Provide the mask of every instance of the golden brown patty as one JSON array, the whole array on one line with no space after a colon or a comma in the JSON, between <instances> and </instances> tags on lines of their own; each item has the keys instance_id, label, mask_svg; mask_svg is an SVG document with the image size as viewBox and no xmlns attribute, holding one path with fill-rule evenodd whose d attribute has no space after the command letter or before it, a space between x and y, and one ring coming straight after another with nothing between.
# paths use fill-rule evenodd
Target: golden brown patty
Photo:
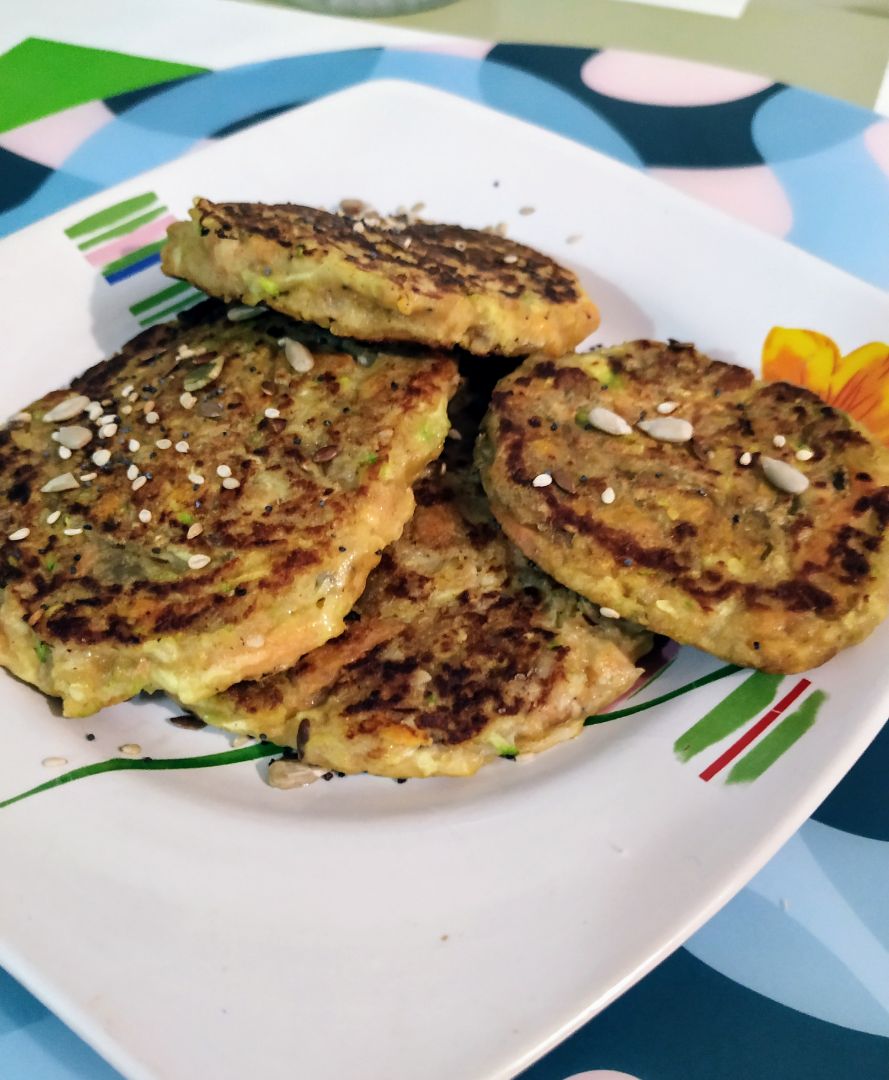
<instances>
[{"instance_id":1,"label":"golden brown patty","mask_svg":"<svg viewBox=\"0 0 889 1080\"><path fill-rule=\"evenodd\" d=\"M453 361L430 355L423 361L382 354L368 367L343 352L297 354L312 370L296 371L278 341L297 329L280 315L234 324L214 302L184 324L160 325L140 335L115 356L33 404L0 435L0 529L3 563L0 597L0 663L48 693L62 697L67 715L83 715L145 689L164 689L187 702L210 695L240 679L283 668L342 630L343 622L385 545L397 537L414 508L411 485L428 462L439 454L448 425L446 407L458 379ZM56 439L79 447L68 453Z\"/></svg>"},{"instance_id":2,"label":"golden brown patty","mask_svg":"<svg viewBox=\"0 0 889 1080\"><path fill-rule=\"evenodd\" d=\"M460 346L476 354L523 355L537 350L556 357L572 348L598 326L598 313L574 274L530 248L487 233L455 226L367 216L364 220L292 204L215 203L198 198L189 221L171 225L162 263L167 274L187 279L213 296L255 304L261 302L294 318L314 322L339 334L371 341L414 341L436 346Z\"/></svg>"},{"instance_id":3,"label":"golden brown patty","mask_svg":"<svg viewBox=\"0 0 889 1080\"><path fill-rule=\"evenodd\" d=\"M497 757L542 750L579 733L586 716L608 704L632 685L638 673L633 661L650 647L650 636L637 628L598 616L596 608L537 571L504 536L492 518L470 461L473 429L459 443L449 439L444 462L434 463L416 489L418 508L401 538L384 553L342 636L310 654L289 671L254 682L244 682L193 709L208 722L298 748L306 763L351 773L364 771L394 777L470 774Z\"/></svg>"},{"instance_id":4,"label":"golden brown patty","mask_svg":"<svg viewBox=\"0 0 889 1080\"><path fill-rule=\"evenodd\" d=\"M570 588L654 630L738 663L778 672L794 672L823 663L839 650L865 637L886 614L889 590L885 529L889 519L889 454L853 422L806 390L783 383L760 383L745 369L710 360L687 345L643 341L554 361L528 361L497 386L478 446L478 458L495 517L526 554ZM632 425L641 420L689 421L694 437L680 444L662 441L634 426L630 434L609 435L593 425L603 419L594 409L608 409ZM792 487L801 473L808 481L807 490L795 495L780 485ZM768 458L794 470L783 482ZM533 486L542 473L552 477L550 486Z\"/></svg>"}]
</instances>

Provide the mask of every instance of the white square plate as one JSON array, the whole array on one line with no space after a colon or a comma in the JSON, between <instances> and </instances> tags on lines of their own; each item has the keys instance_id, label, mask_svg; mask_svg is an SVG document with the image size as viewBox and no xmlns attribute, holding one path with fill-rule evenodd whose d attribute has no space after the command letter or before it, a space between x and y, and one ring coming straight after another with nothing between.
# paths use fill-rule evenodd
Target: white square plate
<instances>
[{"instance_id":1,"label":"white square plate","mask_svg":"<svg viewBox=\"0 0 889 1080\"><path fill-rule=\"evenodd\" d=\"M754 784L703 783L697 761L682 765L673 754L673 741L747 675L740 673L634 717L587 729L582 737L524 765L503 762L468 780L389 781L360 777L288 793L266 788L252 764L189 772L123 773L91 778L0 810L0 960L128 1076L164 1079L282 1077L447 1080L512 1076L608 1002L681 942L750 878L843 775L877 732L889 707L886 627L809 677L828 697L815 725ZM577 268L604 315L599 341L651 335L692 341L714 355L756 367L766 332L775 324L818 328L847 348L886 335L889 299L869 286L569 141L463 100L407 83L376 82L330 97L214 144L17 234L0 244L4 356L0 407L6 414L105 355L139 328L129 308L164 285L156 267L109 286L64 229L111 204L150 191L181 217L193 196L330 205L356 194L385 210L423 200L430 218L478 226L506 220L513 234ZM46 779L41 759L58 754L76 766L114 756L121 743L138 742L154 758L214 752L227 746L219 732L184 732L161 721L170 711L157 701L124 704L88 720L62 720L34 690L3 676L0 799ZM648 697L715 669L718 662L686 649Z\"/></svg>"}]
</instances>

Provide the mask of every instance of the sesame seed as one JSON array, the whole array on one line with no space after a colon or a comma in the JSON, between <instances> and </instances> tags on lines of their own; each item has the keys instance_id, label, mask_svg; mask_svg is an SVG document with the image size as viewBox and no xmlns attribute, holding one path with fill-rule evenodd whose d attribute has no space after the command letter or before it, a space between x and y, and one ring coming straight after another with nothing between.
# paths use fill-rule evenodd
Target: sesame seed
<instances>
[{"instance_id":1,"label":"sesame seed","mask_svg":"<svg viewBox=\"0 0 889 1080\"><path fill-rule=\"evenodd\" d=\"M194 570L201 569L207 566L211 561L209 556L205 554L195 554L188 559L187 564L189 568Z\"/></svg>"},{"instance_id":2,"label":"sesame seed","mask_svg":"<svg viewBox=\"0 0 889 1080\"><path fill-rule=\"evenodd\" d=\"M94 472L87 473L81 474L79 478L81 482L88 482L92 481L96 479L98 474Z\"/></svg>"},{"instance_id":3,"label":"sesame seed","mask_svg":"<svg viewBox=\"0 0 889 1080\"><path fill-rule=\"evenodd\" d=\"M244 642L247 647L255 649L260 648L265 644L265 639L263 635L259 634L255 634L247 637Z\"/></svg>"},{"instance_id":4,"label":"sesame seed","mask_svg":"<svg viewBox=\"0 0 889 1080\"><path fill-rule=\"evenodd\" d=\"M26 539L30 534L30 529L26 527L23 527L9 534L8 539L13 542L17 542Z\"/></svg>"},{"instance_id":5,"label":"sesame seed","mask_svg":"<svg viewBox=\"0 0 889 1080\"><path fill-rule=\"evenodd\" d=\"M131 414L133 410L131 405L127 404L122 407L120 411L121 415L125 416Z\"/></svg>"},{"instance_id":6,"label":"sesame seed","mask_svg":"<svg viewBox=\"0 0 889 1080\"><path fill-rule=\"evenodd\" d=\"M190 540L195 538L203 532L202 524L196 523L189 526L185 539Z\"/></svg>"},{"instance_id":7,"label":"sesame seed","mask_svg":"<svg viewBox=\"0 0 889 1080\"><path fill-rule=\"evenodd\" d=\"M125 398L129 396L132 392L134 388L133 384L128 384L120 390L120 396Z\"/></svg>"},{"instance_id":8,"label":"sesame seed","mask_svg":"<svg viewBox=\"0 0 889 1080\"><path fill-rule=\"evenodd\" d=\"M679 406L679 402L669 400L661 402L657 406L657 412L662 415L668 415L675 411Z\"/></svg>"},{"instance_id":9,"label":"sesame seed","mask_svg":"<svg viewBox=\"0 0 889 1080\"><path fill-rule=\"evenodd\" d=\"M811 460L814 456L814 451L808 448L800 448L795 455L796 459L802 462Z\"/></svg>"},{"instance_id":10,"label":"sesame seed","mask_svg":"<svg viewBox=\"0 0 889 1080\"><path fill-rule=\"evenodd\" d=\"M231 468L226 464L221 464L217 466L216 471L217 475L222 478L226 478L231 476Z\"/></svg>"},{"instance_id":11,"label":"sesame seed","mask_svg":"<svg viewBox=\"0 0 889 1080\"><path fill-rule=\"evenodd\" d=\"M168 449L172 446L172 441L168 438L163 438L156 440L155 445L158 448L163 450Z\"/></svg>"},{"instance_id":12,"label":"sesame seed","mask_svg":"<svg viewBox=\"0 0 889 1080\"><path fill-rule=\"evenodd\" d=\"M785 436L779 434L774 436L772 441L774 447L779 448L783 448L786 444L786 440Z\"/></svg>"},{"instance_id":13,"label":"sesame seed","mask_svg":"<svg viewBox=\"0 0 889 1080\"><path fill-rule=\"evenodd\" d=\"M102 448L94 452L91 457L93 464L99 467L102 467L110 461L111 455L111 451L106 448Z\"/></svg>"},{"instance_id":14,"label":"sesame seed","mask_svg":"<svg viewBox=\"0 0 889 1080\"><path fill-rule=\"evenodd\" d=\"M139 468L135 464L131 464L127 470L126 476L128 480L133 481L138 477L139 473Z\"/></svg>"},{"instance_id":15,"label":"sesame seed","mask_svg":"<svg viewBox=\"0 0 889 1080\"><path fill-rule=\"evenodd\" d=\"M152 425L157 423L159 419L159 415L156 411L152 410L147 412L145 416L145 420L147 424Z\"/></svg>"},{"instance_id":16,"label":"sesame seed","mask_svg":"<svg viewBox=\"0 0 889 1080\"><path fill-rule=\"evenodd\" d=\"M258 306L238 305L233 305L227 312L227 318L229 321L236 322L248 320L262 314L263 308Z\"/></svg>"},{"instance_id":17,"label":"sesame seed","mask_svg":"<svg viewBox=\"0 0 889 1080\"><path fill-rule=\"evenodd\" d=\"M147 413L155 409L156 403L155 399L152 399L143 403L143 412Z\"/></svg>"},{"instance_id":18,"label":"sesame seed","mask_svg":"<svg viewBox=\"0 0 889 1080\"><path fill-rule=\"evenodd\" d=\"M68 764L68 759L60 756L51 756L43 759L41 764L45 767L50 768L61 768Z\"/></svg>"},{"instance_id":19,"label":"sesame seed","mask_svg":"<svg viewBox=\"0 0 889 1080\"><path fill-rule=\"evenodd\" d=\"M365 224L361 221L356 221L353 225L353 229L356 233L363 234L365 231Z\"/></svg>"},{"instance_id":20,"label":"sesame seed","mask_svg":"<svg viewBox=\"0 0 889 1080\"><path fill-rule=\"evenodd\" d=\"M111 424L115 422L117 418L116 414L111 413L100 416L96 422L99 426L103 426Z\"/></svg>"},{"instance_id":21,"label":"sesame seed","mask_svg":"<svg viewBox=\"0 0 889 1080\"><path fill-rule=\"evenodd\" d=\"M197 399L194 395L187 391L180 395L179 401L182 407L189 410L195 406Z\"/></svg>"},{"instance_id":22,"label":"sesame seed","mask_svg":"<svg viewBox=\"0 0 889 1080\"><path fill-rule=\"evenodd\" d=\"M111 438L117 433L118 427L117 423L109 422L100 428L99 433L99 438Z\"/></svg>"},{"instance_id":23,"label":"sesame seed","mask_svg":"<svg viewBox=\"0 0 889 1080\"><path fill-rule=\"evenodd\" d=\"M192 484L196 485L200 485L204 483L204 477L196 472L190 472L188 475L188 479Z\"/></svg>"},{"instance_id":24,"label":"sesame seed","mask_svg":"<svg viewBox=\"0 0 889 1080\"><path fill-rule=\"evenodd\" d=\"M69 528L65 528L63 531L65 536L73 536L80 535L84 530L80 527L73 527Z\"/></svg>"},{"instance_id":25,"label":"sesame seed","mask_svg":"<svg viewBox=\"0 0 889 1080\"><path fill-rule=\"evenodd\" d=\"M94 422L103 414L104 408L100 402L92 402L88 407L87 412L89 419Z\"/></svg>"},{"instance_id":26,"label":"sesame seed","mask_svg":"<svg viewBox=\"0 0 889 1080\"><path fill-rule=\"evenodd\" d=\"M240 481L233 477L227 477L222 480L222 487L226 489L232 490L240 487Z\"/></svg>"},{"instance_id":27,"label":"sesame seed","mask_svg":"<svg viewBox=\"0 0 889 1080\"><path fill-rule=\"evenodd\" d=\"M48 515L46 519L46 523L50 525L54 524L58 520L61 515L61 510L55 510Z\"/></svg>"},{"instance_id":28,"label":"sesame seed","mask_svg":"<svg viewBox=\"0 0 889 1080\"><path fill-rule=\"evenodd\" d=\"M533 479L532 484L535 488L543 488L552 484L552 476L548 473L544 472L544 473L539 474Z\"/></svg>"},{"instance_id":29,"label":"sesame seed","mask_svg":"<svg viewBox=\"0 0 889 1080\"><path fill-rule=\"evenodd\" d=\"M125 756L133 758L141 756L142 752L142 748L139 744L129 743L118 747L119 752Z\"/></svg>"},{"instance_id":30,"label":"sesame seed","mask_svg":"<svg viewBox=\"0 0 889 1080\"><path fill-rule=\"evenodd\" d=\"M614 503L616 496L616 494L614 490L610 485L603 490L600 497L602 502L607 505Z\"/></svg>"},{"instance_id":31,"label":"sesame seed","mask_svg":"<svg viewBox=\"0 0 889 1080\"><path fill-rule=\"evenodd\" d=\"M141 523L146 524L150 522L152 518L152 512L146 509L141 509L138 514L138 518Z\"/></svg>"},{"instance_id":32,"label":"sesame seed","mask_svg":"<svg viewBox=\"0 0 889 1080\"><path fill-rule=\"evenodd\" d=\"M515 264L518 260L518 256L511 253L504 256L502 260L504 264Z\"/></svg>"},{"instance_id":33,"label":"sesame seed","mask_svg":"<svg viewBox=\"0 0 889 1080\"><path fill-rule=\"evenodd\" d=\"M60 446L58 450L58 454L61 459L65 460L70 459L72 455L72 451L68 448L64 446Z\"/></svg>"},{"instance_id":34,"label":"sesame seed","mask_svg":"<svg viewBox=\"0 0 889 1080\"><path fill-rule=\"evenodd\" d=\"M612 608L608 607L600 607L600 613L604 618L615 619L620 618L619 612Z\"/></svg>"},{"instance_id":35,"label":"sesame seed","mask_svg":"<svg viewBox=\"0 0 889 1080\"><path fill-rule=\"evenodd\" d=\"M269 419L276 419L280 417L280 411L276 408L270 407L265 409L264 416Z\"/></svg>"},{"instance_id":36,"label":"sesame seed","mask_svg":"<svg viewBox=\"0 0 889 1080\"><path fill-rule=\"evenodd\" d=\"M175 445L174 449L179 453L187 453L189 450L189 443L185 440L179 440Z\"/></svg>"},{"instance_id":37,"label":"sesame seed","mask_svg":"<svg viewBox=\"0 0 889 1080\"><path fill-rule=\"evenodd\" d=\"M130 452L135 453L140 449L141 445L139 441L135 439L130 439L128 443L128 448Z\"/></svg>"},{"instance_id":38,"label":"sesame seed","mask_svg":"<svg viewBox=\"0 0 889 1080\"><path fill-rule=\"evenodd\" d=\"M752 461L752 456L750 452L745 452L740 455L738 461L739 465L746 467L750 465Z\"/></svg>"},{"instance_id":39,"label":"sesame seed","mask_svg":"<svg viewBox=\"0 0 889 1080\"><path fill-rule=\"evenodd\" d=\"M134 492L137 491L146 484L147 480L147 476L141 475L136 478L132 483L131 487Z\"/></svg>"}]
</instances>

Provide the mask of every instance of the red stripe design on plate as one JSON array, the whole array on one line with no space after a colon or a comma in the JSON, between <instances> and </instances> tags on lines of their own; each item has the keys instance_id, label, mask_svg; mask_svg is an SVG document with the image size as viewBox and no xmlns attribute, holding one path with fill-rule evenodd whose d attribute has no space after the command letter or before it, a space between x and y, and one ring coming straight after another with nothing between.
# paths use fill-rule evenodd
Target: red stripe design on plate
<instances>
[{"instance_id":1,"label":"red stripe design on plate","mask_svg":"<svg viewBox=\"0 0 889 1080\"><path fill-rule=\"evenodd\" d=\"M784 697L720 756L699 775L702 780L709 781L735 759L738 755L779 717L811 684L807 678L802 678Z\"/></svg>"}]
</instances>

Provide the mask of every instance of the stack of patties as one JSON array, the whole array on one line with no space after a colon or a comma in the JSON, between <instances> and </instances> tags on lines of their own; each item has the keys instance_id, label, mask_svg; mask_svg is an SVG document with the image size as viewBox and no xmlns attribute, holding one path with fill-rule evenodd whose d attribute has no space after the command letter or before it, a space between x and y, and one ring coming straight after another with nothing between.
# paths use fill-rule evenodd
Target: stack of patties
<instances>
[{"instance_id":1,"label":"stack of patties","mask_svg":"<svg viewBox=\"0 0 889 1080\"><path fill-rule=\"evenodd\" d=\"M309 765L401 777L471 773L488 760L547 747L578 732L585 717L623 694L640 674L634 663L650 645L650 635L609 617L529 564L491 518L470 458L477 422L488 400L473 370L495 362L489 356L561 355L595 327L598 315L573 275L537 252L491 234L406 220L352 217L299 207L199 203L189 221L172 226L163 267L235 307L210 301L170 324L146 331L111 359L19 413L2 434L4 576L0 615L0 661L16 674L62 700L65 714L82 716L144 690L162 689L213 724L287 745ZM466 384L449 420L448 405L460 383L454 348L465 350Z\"/></svg>"}]
</instances>

